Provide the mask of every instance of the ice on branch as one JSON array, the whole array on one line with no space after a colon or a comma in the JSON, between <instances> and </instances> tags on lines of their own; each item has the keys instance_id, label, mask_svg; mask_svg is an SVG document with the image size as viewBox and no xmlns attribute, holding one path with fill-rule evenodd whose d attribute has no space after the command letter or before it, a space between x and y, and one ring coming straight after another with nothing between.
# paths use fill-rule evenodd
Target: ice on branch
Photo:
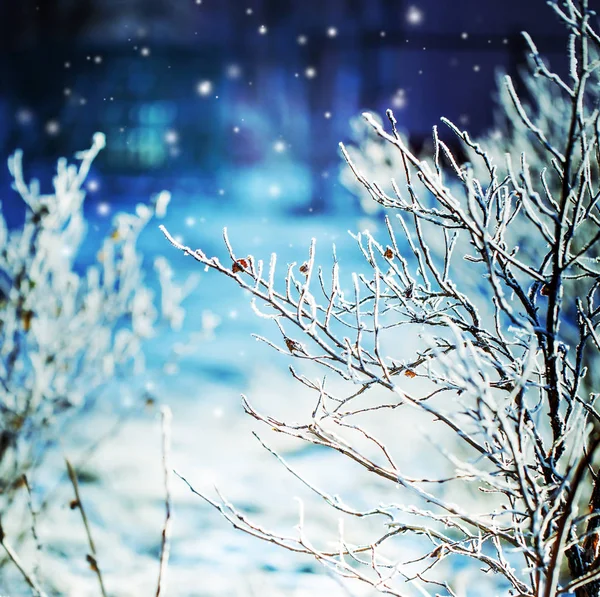
<instances>
[{"instance_id":1,"label":"ice on branch","mask_svg":"<svg viewBox=\"0 0 600 597\"><path fill-rule=\"evenodd\" d=\"M385 232L378 238L368 233L353 235L368 273L346 273L334 252L332 269L321 269L314 245L293 264L278 266L274 254L268 261L248 255L225 236L220 256L184 246L162 229L172 244L205 267L219 272L253 296L257 311L273 320L273 338L259 338L299 362L290 373L315 400L303 420L291 421L264 413L243 397L245 412L264 425L264 435L273 430L351 461L365 473L353 492L335 496L335 474L324 481L329 487L320 487L310 466L298 470L260 435L259 441L295 479L316 494L330 510L333 525L309 525L309 513L301 506L298 526L286 534L248 516L218 492L213 497L188 486L236 527L255 537L313 557L343 579L359 581L387 595L505 594L550 597L565 594L586 597L600 595L600 499L598 381L600 327L598 246L600 242L600 134L598 106L600 38L596 16L586 0L547 3L568 31L568 79L554 72L527 35L533 73L525 81L530 98L521 99L511 79L505 79L501 100L502 128L478 141L446 118L432 133L432 156L425 160L414 153L389 110L386 123L367 113L365 123L373 131L355 147L341 150L360 191L385 211ZM353 533L347 532L339 517L353 521ZM322 373L313 378L315 365Z\"/></svg>"}]
</instances>

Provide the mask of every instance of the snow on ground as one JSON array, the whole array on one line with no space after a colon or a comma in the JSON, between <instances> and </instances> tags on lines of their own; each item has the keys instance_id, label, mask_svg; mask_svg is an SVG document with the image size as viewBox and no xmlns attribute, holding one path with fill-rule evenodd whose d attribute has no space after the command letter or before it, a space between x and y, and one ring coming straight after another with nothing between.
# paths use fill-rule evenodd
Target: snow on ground
<instances>
[{"instance_id":1,"label":"snow on ground","mask_svg":"<svg viewBox=\"0 0 600 597\"><path fill-rule=\"evenodd\" d=\"M359 509L400 499L397 488L374 481L363 469L333 453L296 443L258 424L242 412L240 393L246 394L257 409L285 419L299 419L310 414L315 398L286 372L293 358L279 354L249 336L253 331L280 341L276 327L252 314L247 297L231 281L208 271L170 246L157 229L151 227L141 238L141 250L149 260L160 254L167 256L180 279L199 270L201 282L187 302L185 333L168 335L150 347L147 373L142 382L157 400L172 407L172 465L198 489L215 497L215 483L229 500L262 525L293 537L298 520L297 496L305 502L307 534L320 546L336 546L338 520L317 496L289 474L251 435L254 429L315 484ZM75 597L98 596L97 580L84 558L89 551L78 511L69 509L73 489L64 480L63 453L77 463L81 460L82 447L113 430L83 465L90 481L80 484L108 593L120 597L150 595L156 590L161 533L164 515L160 424L157 405L140 406L144 401L127 385L114 384L92 412L73 426L49 460L55 472L47 486L63 475L46 512L40 515L38 530L44 548L40 557L39 578L53 581L55 594ZM180 479L172 479L174 511L171 560L168 572L168 596L240 596L373 595L373 591L362 585L343 583L311 558L290 553L236 531L213 509L191 492ZM166 222L171 234L182 235L185 243L226 259L220 229L227 224L234 249L241 255L251 254L268 260L271 250L279 253L280 275L291 260L303 263L311 236L317 237L317 260L329 264L331 243L336 242L339 260L348 272L365 266L347 230L358 228L354 216L310 216L294 218L245 216L228 208L200 216L189 208L178 208L175 200ZM412 414L411 423L398 428L394 418L374 420L403 465L418 469L426 450L417 415ZM346 521L349 540L375 535L382 521ZM188 340L187 333L197 340L165 373L164 363L172 356L168 344ZM16 588L15 571L6 567L0 580L0 591L16 597L30 593ZM33 562L35 549L27 539L19 548L24 561ZM221 322L214 335L200 333L207 319ZM23 522L16 519L4 522L8 537ZM117 416L133 412L114 431Z\"/></svg>"}]
</instances>

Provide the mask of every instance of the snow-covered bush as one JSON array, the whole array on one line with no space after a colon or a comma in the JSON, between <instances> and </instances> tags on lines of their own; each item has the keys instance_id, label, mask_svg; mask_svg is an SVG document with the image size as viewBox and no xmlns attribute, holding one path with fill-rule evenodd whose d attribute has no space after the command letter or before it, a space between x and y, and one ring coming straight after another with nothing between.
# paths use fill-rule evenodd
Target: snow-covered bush
<instances>
[{"instance_id":1,"label":"snow-covered bush","mask_svg":"<svg viewBox=\"0 0 600 597\"><path fill-rule=\"evenodd\" d=\"M407 184L403 162L402 155L388 144L383 142L370 122L374 122L383 126L383 120L376 114L370 114L370 121L360 116L353 118L350 123L352 143L345 145L345 150L356 169L362 172L369 172L373 181L380 185L383 190L389 194L394 192L393 183L403 189ZM365 213L370 215L381 213L384 208L381 204L373 200L371 196L350 168L344 166L340 171L340 181L358 200L360 207ZM405 145L409 145L408 140L409 136L406 132L398 128L396 133ZM426 188L418 181L413 181L413 188L420 194L426 192Z\"/></svg>"},{"instance_id":2,"label":"snow-covered bush","mask_svg":"<svg viewBox=\"0 0 600 597\"><path fill-rule=\"evenodd\" d=\"M240 530L293 551L310 555L344 578L359 580L388 595L478 595L505 594L552 597L564 593L584 597L600 594L600 493L597 385L588 383L600 351L599 266L596 249L600 240L600 189L597 174L600 163L600 120L597 101L589 101L599 83L600 33L587 0L548 3L568 29L570 72L565 81L536 55L537 75L546 81L524 107L509 80L505 81L514 110L507 113L507 128L520 132L500 153L494 136L478 143L448 120L443 121L472 159L461 164L434 128L432 160L415 157L398 132L391 110L387 127L367 114L367 122L399 159L403 184L392 182L388 193L341 148L357 180L385 211L386 238L377 239L368 232L354 235L368 273L354 273L347 281L334 254L331 273L318 266L314 240L302 265L287 264L283 281L277 282L275 254L268 261L235 252L225 233L225 260L179 243L163 228L170 243L205 266L227 276L252 295L256 313L273 321L279 339L263 341L305 364L305 371L291 369L292 375L316 397L304 420L292 421L262 413L244 397L245 411L268 428L351 460L377 483L367 487L362 476L354 494L341 497L313 483L310 473L292 466L277 450L266 448L299 480L322 498L340 524L337 536L324 526L315 532L302 508L296 532L284 534L256 521L227 500L190 487ZM564 135L549 129L547 87L561 98L557 119L564 121ZM317 366L330 376L306 374ZM425 438L434 449L422 452Z\"/></svg>"},{"instance_id":3,"label":"snow-covered bush","mask_svg":"<svg viewBox=\"0 0 600 597\"><path fill-rule=\"evenodd\" d=\"M134 213L116 213L112 230L91 257L80 253L91 252L83 206L86 194L83 185L93 160L105 144L104 134L96 133L90 149L77 153L78 165L59 159L51 193L42 195L36 179L28 184L24 181L21 152L17 151L8 161L14 189L25 203L26 216L23 226L9 230L0 212L0 514L14 532L15 526L11 508L16 497L33 487L38 503L44 500L44 462L56 448L64 447L65 429L92 406L100 391L109 383L144 370L144 343L154 337L160 320L180 327L184 315L180 303L186 293L173 283L169 264L161 257L156 264L161 285L162 313L155 306L154 292L145 281L141 256L136 247L137 238L153 216L162 217L169 201L169 193L161 192L150 205L139 204ZM10 560L15 563L16 553L9 547L15 537L6 535L0 524L0 540ZM30 584L34 576L22 574ZM95 439L93 430L88 430L90 440Z\"/></svg>"},{"instance_id":4,"label":"snow-covered bush","mask_svg":"<svg viewBox=\"0 0 600 597\"><path fill-rule=\"evenodd\" d=\"M527 57L528 67L520 73L519 82L524 97L518 99L513 81L500 72L497 78L497 109L495 115L495 126L478 140L478 144L464 143L461 147L477 180L485 180L490 166L481 157L481 147L495 167L497 179L512 177L522 185L528 184L516 168L523 154L526 160L524 174L528 180L539 180L554 198L562 193L562 176L549 159L548 146L561 147L570 136L573 97L567 86L550 68L539 53L534 40L524 31L523 36L529 51ZM361 172L368 172L371 181L383 186L396 183L402 189L406 181L401 154L396 147L381 137L369 122L381 122L374 114L353 122L353 143L346 149L355 168ZM506 244L532 253L537 252L537 261L543 258L545 245L530 242L531 218L516 217L504 234ZM367 213L380 212L385 209L379 201L372 201L362 182L346 167L340 174L340 181L358 196ZM592 115L600 102L600 86L597 73L593 72L581 92L580 102ZM568 317L563 323L563 335L570 344L576 344L579 333L574 299L570 305L565 307ZM581 382L591 392L600 384L600 362L596 362L597 354L586 354L587 375ZM592 217L580 222L578 238L572 240L576 252L583 248L583 244L596 233L596 224ZM587 60L593 65L600 57L600 51L592 42L587 49ZM571 281L572 297L585 295L585 283L581 288L577 278ZM444 244L428 238L430 251L443 256ZM588 165L590 179L597 180L600 174L597 162L593 160ZM587 250L587 258L594 259L600 256L600 249L594 243ZM581 162L582 146L577 144L572 149L575 160ZM572 73L578 68L576 55L571 53L569 67ZM412 181L413 190L422 197L423 188L420 181ZM465 134L447 123L460 138ZM406 144L406 136L400 131L402 141ZM429 156L418 156L420 160L427 160Z\"/></svg>"}]
</instances>

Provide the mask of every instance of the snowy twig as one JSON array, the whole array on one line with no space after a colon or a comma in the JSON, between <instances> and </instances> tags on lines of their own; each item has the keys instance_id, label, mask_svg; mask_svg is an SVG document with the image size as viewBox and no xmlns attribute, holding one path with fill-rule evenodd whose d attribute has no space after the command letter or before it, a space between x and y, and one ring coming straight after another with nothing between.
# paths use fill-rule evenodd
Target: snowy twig
<instances>
[{"instance_id":1,"label":"snowy twig","mask_svg":"<svg viewBox=\"0 0 600 597\"><path fill-rule=\"evenodd\" d=\"M68 475L73 487L75 495L75 500L73 504L73 508L77 508L80 512L89 546L91 552L85 557L91 568L97 576L102 596L107 597L107 594L104 585L101 572L98 563L95 545L93 540L89 523L81 498L77 476L76 472L69 460L65 457L65 462L67 467Z\"/></svg>"},{"instance_id":2,"label":"snowy twig","mask_svg":"<svg viewBox=\"0 0 600 597\"><path fill-rule=\"evenodd\" d=\"M160 559L159 574L156 593L156 597L158 597L165 592L166 586L166 575L170 553L171 517L172 506L171 499L171 467L170 462L171 440L171 422L172 416L171 409L164 404L161 408L162 451L162 456L165 496L165 507L166 515L162 533Z\"/></svg>"},{"instance_id":3,"label":"snowy twig","mask_svg":"<svg viewBox=\"0 0 600 597\"><path fill-rule=\"evenodd\" d=\"M0 522L0 542L10 559L19 571L25 581L34 592L37 597L47 597L47 595L40 587L35 579L34 575L27 573L22 562L15 551L7 541L4 532L4 530Z\"/></svg>"}]
</instances>

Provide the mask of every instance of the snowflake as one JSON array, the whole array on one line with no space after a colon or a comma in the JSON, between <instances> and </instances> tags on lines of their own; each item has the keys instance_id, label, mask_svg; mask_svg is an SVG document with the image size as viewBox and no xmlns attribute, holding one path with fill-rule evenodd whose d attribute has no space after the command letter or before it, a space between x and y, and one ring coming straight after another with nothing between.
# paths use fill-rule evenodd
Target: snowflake
<instances>
[{"instance_id":1,"label":"snowflake","mask_svg":"<svg viewBox=\"0 0 600 597\"><path fill-rule=\"evenodd\" d=\"M100 202L97 207L97 211L98 215L105 216L109 214L111 210L110 205L109 203L105 202Z\"/></svg>"},{"instance_id":2,"label":"snowflake","mask_svg":"<svg viewBox=\"0 0 600 597\"><path fill-rule=\"evenodd\" d=\"M231 64L227 67L226 71L226 75L228 78L235 79L240 77L242 73L241 67L237 64Z\"/></svg>"},{"instance_id":3,"label":"snowflake","mask_svg":"<svg viewBox=\"0 0 600 597\"><path fill-rule=\"evenodd\" d=\"M212 82L208 80L204 80L197 84L197 92L202 96L206 96L210 94L212 92L213 88Z\"/></svg>"},{"instance_id":4,"label":"snowflake","mask_svg":"<svg viewBox=\"0 0 600 597\"><path fill-rule=\"evenodd\" d=\"M45 129L47 134L53 136L57 135L58 134L60 130L60 126L57 120L51 120L46 123Z\"/></svg>"},{"instance_id":5,"label":"snowflake","mask_svg":"<svg viewBox=\"0 0 600 597\"><path fill-rule=\"evenodd\" d=\"M178 133L174 130L170 130L166 131L164 138L166 142L167 143L172 145L178 142Z\"/></svg>"},{"instance_id":6,"label":"snowflake","mask_svg":"<svg viewBox=\"0 0 600 597\"><path fill-rule=\"evenodd\" d=\"M411 6L408 10L406 16L406 20L412 25L419 25L423 20L423 13L420 9L415 6Z\"/></svg>"},{"instance_id":7,"label":"snowflake","mask_svg":"<svg viewBox=\"0 0 600 597\"><path fill-rule=\"evenodd\" d=\"M32 121L33 117L33 113L28 109L27 108L23 108L17 111L16 117L17 121L21 124L28 124Z\"/></svg>"}]
</instances>

